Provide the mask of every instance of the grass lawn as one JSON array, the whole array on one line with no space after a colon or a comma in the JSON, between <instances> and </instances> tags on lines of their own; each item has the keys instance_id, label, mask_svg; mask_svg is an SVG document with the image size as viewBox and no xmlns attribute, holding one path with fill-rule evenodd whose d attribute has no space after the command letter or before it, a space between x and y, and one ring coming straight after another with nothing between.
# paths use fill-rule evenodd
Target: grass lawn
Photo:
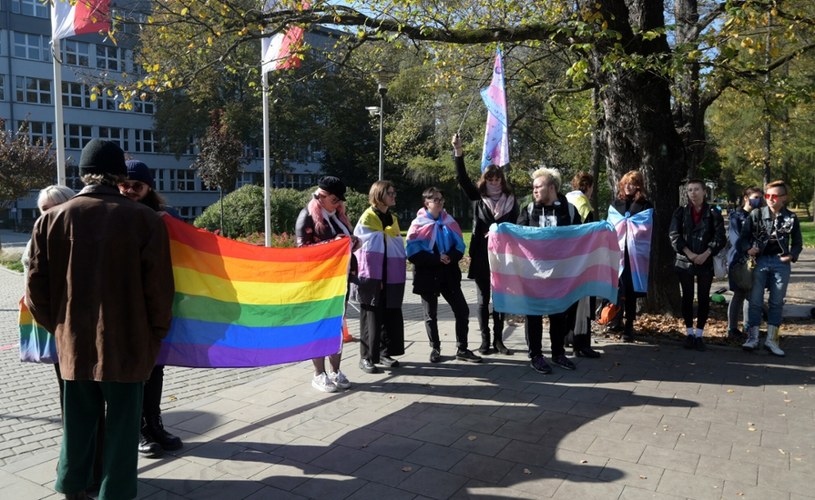
<instances>
[{"instance_id":1,"label":"grass lawn","mask_svg":"<svg viewBox=\"0 0 815 500\"><path fill-rule=\"evenodd\" d=\"M20 260L20 253L9 252L0 250L0 265L1 265L15 271L22 272L23 268L22 264Z\"/></svg>"},{"instance_id":2,"label":"grass lawn","mask_svg":"<svg viewBox=\"0 0 815 500\"><path fill-rule=\"evenodd\" d=\"M815 247L815 222L810 221L808 222L801 221L801 226L803 241L804 246L810 248Z\"/></svg>"}]
</instances>

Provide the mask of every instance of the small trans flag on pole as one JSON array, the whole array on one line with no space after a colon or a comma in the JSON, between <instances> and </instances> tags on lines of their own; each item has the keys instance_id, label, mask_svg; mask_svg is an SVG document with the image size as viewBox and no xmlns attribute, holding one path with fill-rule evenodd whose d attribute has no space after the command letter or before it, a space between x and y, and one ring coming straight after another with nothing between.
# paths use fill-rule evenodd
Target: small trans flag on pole
<instances>
[{"instance_id":1,"label":"small trans flag on pole","mask_svg":"<svg viewBox=\"0 0 815 500\"><path fill-rule=\"evenodd\" d=\"M488 112L482 157L481 170L483 171L491 164L502 166L509 164L509 147L505 84L501 48L497 47L493 74L490 86L481 90L481 95Z\"/></svg>"}]
</instances>

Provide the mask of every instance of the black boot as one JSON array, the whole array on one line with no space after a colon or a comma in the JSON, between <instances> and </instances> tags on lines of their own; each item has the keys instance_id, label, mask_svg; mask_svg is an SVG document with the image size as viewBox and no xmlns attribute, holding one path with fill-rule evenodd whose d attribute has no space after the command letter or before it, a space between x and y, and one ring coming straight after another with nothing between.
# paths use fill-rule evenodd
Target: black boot
<instances>
[{"instance_id":1,"label":"black boot","mask_svg":"<svg viewBox=\"0 0 815 500\"><path fill-rule=\"evenodd\" d=\"M138 454L147 458L158 458L162 456L163 450L160 444L156 442L146 425L144 419L142 419L142 426L140 432L138 448Z\"/></svg>"},{"instance_id":2,"label":"black boot","mask_svg":"<svg viewBox=\"0 0 815 500\"><path fill-rule=\"evenodd\" d=\"M602 355L591 348L591 341L590 334L574 335L573 350L574 354L578 357L594 358L598 358Z\"/></svg>"},{"instance_id":3,"label":"black boot","mask_svg":"<svg viewBox=\"0 0 815 500\"><path fill-rule=\"evenodd\" d=\"M143 412L143 428L153 441L159 444L164 451L174 451L182 448L182 442L180 438L169 433L165 430L161 419L160 404L163 387L164 366L158 365L153 369L144 389Z\"/></svg>"},{"instance_id":4,"label":"black boot","mask_svg":"<svg viewBox=\"0 0 815 500\"><path fill-rule=\"evenodd\" d=\"M491 354L492 350L490 344L489 315L489 306L478 305L478 316L479 326L481 333L481 344L478 350L480 354L485 355Z\"/></svg>"},{"instance_id":5,"label":"black boot","mask_svg":"<svg viewBox=\"0 0 815 500\"><path fill-rule=\"evenodd\" d=\"M625 320L625 324L623 336L623 342L628 343L633 343L634 341L633 325L633 321L627 318Z\"/></svg>"},{"instance_id":6,"label":"black boot","mask_svg":"<svg viewBox=\"0 0 815 500\"><path fill-rule=\"evenodd\" d=\"M178 437L166 431L163 424L161 416L150 418L147 419L147 428L154 439L161 447L164 451L173 451L181 449L183 446L182 440Z\"/></svg>"},{"instance_id":7,"label":"black boot","mask_svg":"<svg viewBox=\"0 0 815 500\"><path fill-rule=\"evenodd\" d=\"M493 346L497 352L503 355L512 355L513 351L506 347L503 342L504 318L503 313L493 312L494 338Z\"/></svg>"}]
</instances>

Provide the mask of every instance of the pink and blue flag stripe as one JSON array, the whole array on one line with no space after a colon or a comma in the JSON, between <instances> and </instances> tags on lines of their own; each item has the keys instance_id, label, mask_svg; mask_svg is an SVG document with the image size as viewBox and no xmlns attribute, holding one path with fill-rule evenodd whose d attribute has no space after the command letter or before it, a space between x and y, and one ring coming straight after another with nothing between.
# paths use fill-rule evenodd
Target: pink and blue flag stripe
<instances>
[{"instance_id":1,"label":"pink and blue flag stripe","mask_svg":"<svg viewBox=\"0 0 815 500\"><path fill-rule=\"evenodd\" d=\"M622 274L624 264L623 259L627 248L634 291L640 293L648 293L649 270L653 224L653 209L648 209L632 215L628 212L624 215L619 213L614 207L610 205L607 219L614 227L617 233L618 243L621 253L619 271Z\"/></svg>"},{"instance_id":2,"label":"pink and blue flag stripe","mask_svg":"<svg viewBox=\"0 0 815 500\"><path fill-rule=\"evenodd\" d=\"M488 250L495 310L506 313L541 316L563 312L584 296L598 296L616 302L618 286L619 249L613 227L607 221L580 225L542 228L522 226L506 223L491 226L488 242Z\"/></svg>"},{"instance_id":3,"label":"pink and blue flag stripe","mask_svg":"<svg viewBox=\"0 0 815 500\"><path fill-rule=\"evenodd\" d=\"M496 51L493 74L490 86L481 91L482 99L488 111L482 157L481 171L491 164L498 166L503 166L509 163L509 148L507 112L504 73L500 46Z\"/></svg>"}]
</instances>

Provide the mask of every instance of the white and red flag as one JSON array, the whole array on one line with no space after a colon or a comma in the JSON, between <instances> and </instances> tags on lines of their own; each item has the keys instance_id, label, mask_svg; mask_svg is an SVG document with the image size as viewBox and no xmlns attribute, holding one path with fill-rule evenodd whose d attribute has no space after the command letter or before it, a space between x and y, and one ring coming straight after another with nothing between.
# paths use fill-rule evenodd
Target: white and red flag
<instances>
[{"instance_id":1,"label":"white and red flag","mask_svg":"<svg viewBox=\"0 0 815 500\"><path fill-rule=\"evenodd\" d=\"M56 40L77 35L109 31L111 19L110 12L110 0L54 0L51 10L52 28L52 40Z\"/></svg>"},{"instance_id":2,"label":"white and red flag","mask_svg":"<svg viewBox=\"0 0 815 500\"><path fill-rule=\"evenodd\" d=\"M284 69L291 69L300 67L301 59L296 55L303 42L304 30L302 26L291 26L284 32L280 32L270 37L266 37L262 38L262 72L266 72ZM274 6L274 0L269 0L266 5L265 9L268 13ZM301 7L305 9L309 8L309 2L302 2Z\"/></svg>"}]
</instances>

